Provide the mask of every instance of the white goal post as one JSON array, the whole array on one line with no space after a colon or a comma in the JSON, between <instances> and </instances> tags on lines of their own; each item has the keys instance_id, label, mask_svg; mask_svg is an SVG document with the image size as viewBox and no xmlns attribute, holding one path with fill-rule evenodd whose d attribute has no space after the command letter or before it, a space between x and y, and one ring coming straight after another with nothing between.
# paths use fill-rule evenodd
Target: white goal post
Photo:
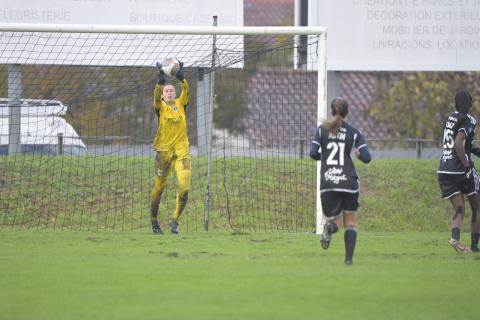
<instances>
[{"instance_id":1,"label":"white goal post","mask_svg":"<svg viewBox=\"0 0 480 320\"><path fill-rule=\"evenodd\" d=\"M291 26L259 27L255 26L249 27L221 26L213 27L197 26L182 27L176 26L150 26L128 25L97 25L75 24L64 24L6 23L0 23L0 31L23 32L52 32L75 33L113 33L136 34L180 34L203 35L210 35L214 34L219 35L326 35L327 27L303 27Z\"/></svg>"},{"instance_id":2,"label":"white goal post","mask_svg":"<svg viewBox=\"0 0 480 320\"><path fill-rule=\"evenodd\" d=\"M39 33L61 33L65 38L69 33L82 34L129 34L133 35L140 34L155 35L159 34L170 35L183 34L187 35L224 36L238 36L242 39L237 43L243 50L243 36L251 35L278 36L286 35L291 36L314 36L319 38L317 47L309 48L309 52L317 56L315 63L307 67L310 71L317 71L317 124L321 123L327 116L327 72L326 53L327 29L323 27L236 27L229 26L205 27L151 26L127 25L91 25L69 24L34 24L0 23L0 33L34 32ZM316 211L316 233L321 234L325 222L320 201L320 162L317 162ZM24 63L28 64L28 57L21 57L14 61L7 57L0 56L0 64L7 65L20 65ZM146 56L132 62L132 66L147 66L152 67L156 64L152 56ZM186 66L201 67L203 65L191 65L196 61L188 61L187 57L181 56ZM19 115L11 107L10 123L20 123L20 121L11 118ZM102 60L94 61L93 65L116 65ZM10 137L11 141L20 141L19 136ZM16 101L20 98L13 93L12 101ZM19 135L20 130L13 130L9 133ZM229 67L243 67L237 63ZM114 56L110 55L109 61L115 61ZM62 57L64 61L72 62L67 58ZM0 38L0 44L5 45L4 41ZM48 60L51 65L56 62Z\"/></svg>"}]
</instances>

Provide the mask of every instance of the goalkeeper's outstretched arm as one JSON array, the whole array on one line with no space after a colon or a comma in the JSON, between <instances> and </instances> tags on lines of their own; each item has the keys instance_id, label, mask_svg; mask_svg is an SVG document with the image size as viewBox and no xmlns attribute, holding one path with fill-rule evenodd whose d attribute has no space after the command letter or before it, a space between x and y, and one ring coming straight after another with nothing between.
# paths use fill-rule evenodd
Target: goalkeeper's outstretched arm
<instances>
[{"instance_id":1,"label":"goalkeeper's outstretched arm","mask_svg":"<svg viewBox=\"0 0 480 320\"><path fill-rule=\"evenodd\" d=\"M164 87L165 81L165 75L162 69L162 64L159 62L156 63L157 71L157 83L154 90L154 93L153 106L158 119L159 115L160 117L160 109L162 101L163 85Z\"/></svg>"},{"instance_id":2,"label":"goalkeeper's outstretched arm","mask_svg":"<svg viewBox=\"0 0 480 320\"><path fill-rule=\"evenodd\" d=\"M160 111L162 100L163 85L158 84L155 86L154 93L154 99L153 106L158 119Z\"/></svg>"},{"instance_id":3,"label":"goalkeeper's outstretched arm","mask_svg":"<svg viewBox=\"0 0 480 320\"><path fill-rule=\"evenodd\" d=\"M189 87L188 83L186 79L185 78L182 82L181 80L181 90L182 90L179 98L185 108L188 106L189 102Z\"/></svg>"},{"instance_id":4,"label":"goalkeeper's outstretched arm","mask_svg":"<svg viewBox=\"0 0 480 320\"><path fill-rule=\"evenodd\" d=\"M184 71L183 62L179 62L180 66L180 68L175 76L180 82L181 84L181 90L182 90L179 98L182 104L185 108L188 106L189 102L189 86L187 81L184 76Z\"/></svg>"}]
</instances>

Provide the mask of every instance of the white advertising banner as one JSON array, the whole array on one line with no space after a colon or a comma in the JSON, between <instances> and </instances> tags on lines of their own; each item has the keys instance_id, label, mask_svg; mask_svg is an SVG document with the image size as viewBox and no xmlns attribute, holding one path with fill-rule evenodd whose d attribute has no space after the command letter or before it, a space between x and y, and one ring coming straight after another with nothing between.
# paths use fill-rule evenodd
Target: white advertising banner
<instances>
[{"instance_id":1,"label":"white advertising banner","mask_svg":"<svg viewBox=\"0 0 480 320\"><path fill-rule=\"evenodd\" d=\"M243 26L243 0L210 0L206 1L198 0L18 0L14 1L8 0L0 0L0 22L11 23L28 23L81 24L122 25L157 25L200 26L212 26L213 20L212 16L217 15L219 20L219 25L228 26Z\"/></svg>"},{"instance_id":2,"label":"white advertising banner","mask_svg":"<svg viewBox=\"0 0 480 320\"><path fill-rule=\"evenodd\" d=\"M327 56L327 65L329 70L356 70L445 71L480 71L480 0L324 0L322 1L309 1L309 25L314 26L319 25L328 27Z\"/></svg>"},{"instance_id":3,"label":"white advertising banner","mask_svg":"<svg viewBox=\"0 0 480 320\"><path fill-rule=\"evenodd\" d=\"M156 35L67 33L2 32L0 27L0 64L44 64L130 66L154 66L156 61L169 57L176 57L190 67L195 66L207 67L211 65L211 58L213 39L211 35L194 36L168 35ZM165 26L169 27L176 26L189 27L213 25L213 16L218 16L218 28L225 26L243 26L243 0L82 0L0 0L0 23L15 23L69 25L122 25ZM218 36L216 40L216 49L235 54L240 62L243 51L243 36ZM242 67L242 63L238 62L228 67Z\"/></svg>"}]
</instances>

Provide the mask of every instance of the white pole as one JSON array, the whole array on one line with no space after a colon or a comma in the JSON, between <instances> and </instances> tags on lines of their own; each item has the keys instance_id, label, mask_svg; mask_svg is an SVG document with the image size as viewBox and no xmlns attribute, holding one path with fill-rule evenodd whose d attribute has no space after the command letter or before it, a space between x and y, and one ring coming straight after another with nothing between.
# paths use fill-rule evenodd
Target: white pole
<instances>
[{"instance_id":1,"label":"white pole","mask_svg":"<svg viewBox=\"0 0 480 320\"><path fill-rule=\"evenodd\" d=\"M327 72L326 33L322 33L319 37L319 44L317 70L318 95L317 96L317 124L320 125L327 117ZM322 234L323 230L323 226L325 223L325 217L324 217L321 203L320 190L321 162L317 161L317 186L316 199L317 197L316 206L316 234Z\"/></svg>"},{"instance_id":2,"label":"white pole","mask_svg":"<svg viewBox=\"0 0 480 320\"><path fill-rule=\"evenodd\" d=\"M295 26L299 26L301 22L300 13L300 4L301 0L295 0L294 5L294 24ZM299 50L298 46L300 41L299 40L300 37L297 35L295 35L294 39L296 46L294 50L294 58L293 56L294 62L294 68L297 69L298 67L298 60L299 60L298 56L299 54L298 50Z\"/></svg>"},{"instance_id":3,"label":"white pole","mask_svg":"<svg viewBox=\"0 0 480 320\"><path fill-rule=\"evenodd\" d=\"M204 35L208 34L229 35L255 35L262 34L266 35L270 34L283 35L306 35L321 34L326 32L326 27L311 26L305 27L237 27L226 26L218 27L194 26L189 27L169 26L148 26L126 25L97 25L75 24L38 24L0 23L0 31L23 32L53 32L76 33L122 33L145 34L192 34Z\"/></svg>"},{"instance_id":4,"label":"white pole","mask_svg":"<svg viewBox=\"0 0 480 320\"><path fill-rule=\"evenodd\" d=\"M22 89L21 84L21 65L17 64L8 65L8 96L9 120L8 155L12 156L16 154L21 152L21 93Z\"/></svg>"},{"instance_id":5,"label":"white pole","mask_svg":"<svg viewBox=\"0 0 480 320\"><path fill-rule=\"evenodd\" d=\"M208 122L206 127L207 129L207 181L205 202L204 217L204 225L205 231L208 231L209 225L209 218L211 199L211 174L212 156L212 152L213 122L213 113L215 101L215 73L214 69L216 65L216 56L217 52L216 43L216 35L213 35L211 63L211 71L208 76L209 78L210 89L209 92L209 102L207 105L207 116ZM213 23L214 27L217 27L217 16L213 16Z\"/></svg>"}]
</instances>

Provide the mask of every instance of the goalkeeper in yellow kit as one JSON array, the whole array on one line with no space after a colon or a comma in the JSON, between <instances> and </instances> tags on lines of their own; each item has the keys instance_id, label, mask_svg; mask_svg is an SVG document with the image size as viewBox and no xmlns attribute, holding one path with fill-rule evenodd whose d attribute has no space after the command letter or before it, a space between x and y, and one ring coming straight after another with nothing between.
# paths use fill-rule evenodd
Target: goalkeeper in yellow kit
<instances>
[{"instance_id":1,"label":"goalkeeper in yellow kit","mask_svg":"<svg viewBox=\"0 0 480 320\"><path fill-rule=\"evenodd\" d=\"M154 95L153 106L158 119L158 129L154 140L155 162L155 178L154 187L151 196L151 217L152 231L155 233L162 233L158 217L158 212L161 196L166 186L167 178L172 168L175 169L178 185L178 191L176 199L176 207L170 225L171 233L178 233L179 229L178 224L178 220L187 203L191 177L191 157L189 151L189 142L187 132L186 108L189 102L189 87L187 82L184 78L183 62L180 62L180 67L175 76L180 81L182 90L179 98L176 98L176 90L174 85L165 83L165 75L162 69L162 64L157 61L158 80L154 90Z\"/></svg>"}]
</instances>

